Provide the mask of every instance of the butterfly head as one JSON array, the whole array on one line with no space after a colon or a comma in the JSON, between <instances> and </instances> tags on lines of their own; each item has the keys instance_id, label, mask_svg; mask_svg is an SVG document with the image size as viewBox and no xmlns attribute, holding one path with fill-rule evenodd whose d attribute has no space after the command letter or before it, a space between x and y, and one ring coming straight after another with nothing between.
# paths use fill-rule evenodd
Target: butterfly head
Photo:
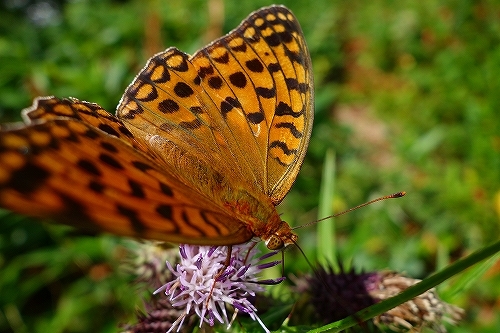
<instances>
[{"instance_id":1,"label":"butterfly head","mask_svg":"<svg viewBox=\"0 0 500 333\"><path fill-rule=\"evenodd\" d=\"M283 249L292 244L296 244L297 240L298 240L298 236L292 231L287 223L282 221L280 228L278 230L263 239L266 245L269 250L279 250Z\"/></svg>"}]
</instances>

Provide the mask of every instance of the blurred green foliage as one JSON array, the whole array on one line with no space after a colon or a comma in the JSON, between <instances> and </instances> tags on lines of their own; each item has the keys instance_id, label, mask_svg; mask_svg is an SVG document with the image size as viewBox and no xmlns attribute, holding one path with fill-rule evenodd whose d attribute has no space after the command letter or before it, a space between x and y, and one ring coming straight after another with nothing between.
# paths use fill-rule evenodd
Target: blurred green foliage
<instances>
[{"instance_id":1,"label":"blurred green foliage","mask_svg":"<svg viewBox=\"0 0 500 333\"><path fill-rule=\"evenodd\" d=\"M376 204L336 219L336 239L339 257L360 269L375 270L387 268L403 272L415 278L423 278L448 263L498 239L500 227L500 43L500 4L494 1L326 1L282 1L293 11L302 25L310 50L315 73L316 117L308 155L294 187L280 208L284 219L295 225L315 220L324 157L328 148L336 152L335 194L331 203L335 212L382 195L403 190L409 192L405 198ZM20 110L30 105L33 98L40 95L71 96L98 103L112 113L125 88L151 55L173 45L189 53L233 28L250 12L272 2L261 0L232 2L222 0L150 1L33 1L8 0L0 3L0 118L2 122L19 120ZM119 267L124 258L123 240L107 235L98 237L83 235L71 229L34 223L25 218L2 211L0 217L0 332L116 332L118 325L133 320L134 309L140 306L140 296ZM449 328L450 332L496 332L499 326L500 265L496 264L473 284L446 299L466 309L467 316L461 327ZM311 271L297 251L289 251L285 262L287 273L297 273ZM316 258L314 226L300 230L300 244L310 258ZM222 10L224 16L218 18L214 9ZM442 291L454 286L450 280Z\"/></svg>"}]
</instances>

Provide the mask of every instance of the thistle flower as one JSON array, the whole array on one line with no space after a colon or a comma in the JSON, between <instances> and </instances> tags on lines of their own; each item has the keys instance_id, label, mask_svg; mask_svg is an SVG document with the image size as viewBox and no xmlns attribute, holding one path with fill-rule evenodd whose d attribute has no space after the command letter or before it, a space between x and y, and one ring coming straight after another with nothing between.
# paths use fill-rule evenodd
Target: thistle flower
<instances>
[{"instance_id":1,"label":"thistle flower","mask_svg":"<svg viewBox=\"0 0 500 333\"><path fill-rule=\"evenodd\" d=\"M224 246L219 247L184 245L180 245L181 262L174 269L168 261L167 266L173 275L174 279L156 290L155 295L163 290L173 307L182 310L181 314L172 324L168 332L175 330L179 331L186 319L195 314L200 318L200 328L204 322L212 326L217 322L224 323L229 329L238 311L247 314L254 320L259 322L266 332L270 332L256 314L257 310L250 300L258 293L264 291L263 284L277 284L285 278L270 280L258 280L257 275L264 269L277 265L281 261L275 261L259 264L259 262L275 254L275 251L254 260L256 250L253 243L233 246L229 265L225 267L228 247ZM230 322L226 306L231 306L234 310L234 314Z\"/></svg>"},{"instance_id":2,"label":"thistle flower","mask_svg":"<svg viewBox=\"0 0 500 333\"><path fill-rule=\"evenodd\" d=\"M165 264L166 261L174 262L178 261L179 255L177 247L167 247L165 243L143 240L139 242L131 240L129 240L127 249L131 250L124 264L124 270L135 276L135 281L140 287L157 289L174 278Z\"/></svg>"},{"instance_id":3,"label":"thistle flower","mask_svg":"<svg viewBox=\"0 0 500 333\"><path fill-rule=\"evenodd\" d=\"M332 268L319 267L316 275L295 281L297 291L304 294L307 299L298 302L307 305L303 310L299 308L297 312L313 313L317 320L327 323L337 321L373 304L394 296L420 281L416 279L406 277L401 274L387 271L383 272L356 273L352 270L347 272L341 267L340 272L334 273ZM463 310L440 300L433 288L415 298L396 307L372 319L376 326L385 326L398 331L406 331L419 332L423 327L427 327L439 333L446 333L446 329L442 324L443 320L456 325L463 315ZM312 303L313 308L306 308Z\"/></svg>"},{"instance_id":4,"label":"thistle flower","mask_svg":"<svg viewBox=\"0 0 500 333\"><path fill-rule=\"evenodd\" d=\"M145 312L137 312L137 323L130 325L124 325L122 333L164 333L172 327L172 323L182 314L182 311L174 308L169 301L170 300L164 298L160 299L150 298L145 304ZM190 317L183 323L182 332L191 332L195 326L195 317Z\"/></svg>"}]
</instances>

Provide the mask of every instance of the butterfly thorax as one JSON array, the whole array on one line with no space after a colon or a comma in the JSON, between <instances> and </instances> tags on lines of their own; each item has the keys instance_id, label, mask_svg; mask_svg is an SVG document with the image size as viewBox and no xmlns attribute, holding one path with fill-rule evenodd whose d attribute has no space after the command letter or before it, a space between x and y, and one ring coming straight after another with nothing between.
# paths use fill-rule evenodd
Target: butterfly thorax
<instances>
[{"instance_id":1,"label":"butterfly thorax","mask_svg":"<svg viewBox=\"0 0 500 333\"><path fill-rule=\"evenodd\" d=\"M260 198L256 198L244 190L234 190L229 192L229 196L224 198L224 207L228 210L235 214L237 219L244 223L251 232L262 239L270 250L278 250L296 242L298 238L296 234L292 232L290 226L284 221L282 221L275 207L268 197L263 196Z\"/></svg>"}]
</instances>

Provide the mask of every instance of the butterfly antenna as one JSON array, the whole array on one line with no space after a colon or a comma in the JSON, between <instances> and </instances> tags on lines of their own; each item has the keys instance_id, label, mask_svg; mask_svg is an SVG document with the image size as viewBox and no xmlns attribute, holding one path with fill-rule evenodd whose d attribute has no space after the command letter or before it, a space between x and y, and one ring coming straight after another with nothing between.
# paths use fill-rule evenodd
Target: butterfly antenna
<instances>
[{"instance_id":1,"label":"butterfly antenna","mask_svg":"<svg viewBox=\"0 0 500 333\"><path fill-rule=\"evenodd\" d=\"M294 230L312 225L316 224L320 222L328 219L337 217L358 209L369 205L377 202L389 199L398 198L402 197L406 195L406 191L401 191L403 192L399 192L377 198L356 206L335 214L322 218L312 222L306 223L306 224L295 227L291 229Z\"/></svg>"},{"instance_id":2,"label":"butterfly antenna","mask_svg":"<svg viewBox=\"0 0 500 333\"><path fill-rule=\"evenodd\" d=\"M330 287L323 274L320 274L316 266L311 263L300 246L292 238L291 240L294 244L299 250L309 266L312 269L313 273L330 294L330 297L335 297L340 305L357 320L359 325L364 329L366 329L364 321L357 317L353 308L347 302L343 300L341 296ZM352 211L383 200L402 197L407 193L403 191L399 192L374 199L367 202L348 209L330 216L325 217L309 223L293 228L291 229L296 229L312 225L318 223L327 219L337 217Z\"/></svg>"}]
</instances>

